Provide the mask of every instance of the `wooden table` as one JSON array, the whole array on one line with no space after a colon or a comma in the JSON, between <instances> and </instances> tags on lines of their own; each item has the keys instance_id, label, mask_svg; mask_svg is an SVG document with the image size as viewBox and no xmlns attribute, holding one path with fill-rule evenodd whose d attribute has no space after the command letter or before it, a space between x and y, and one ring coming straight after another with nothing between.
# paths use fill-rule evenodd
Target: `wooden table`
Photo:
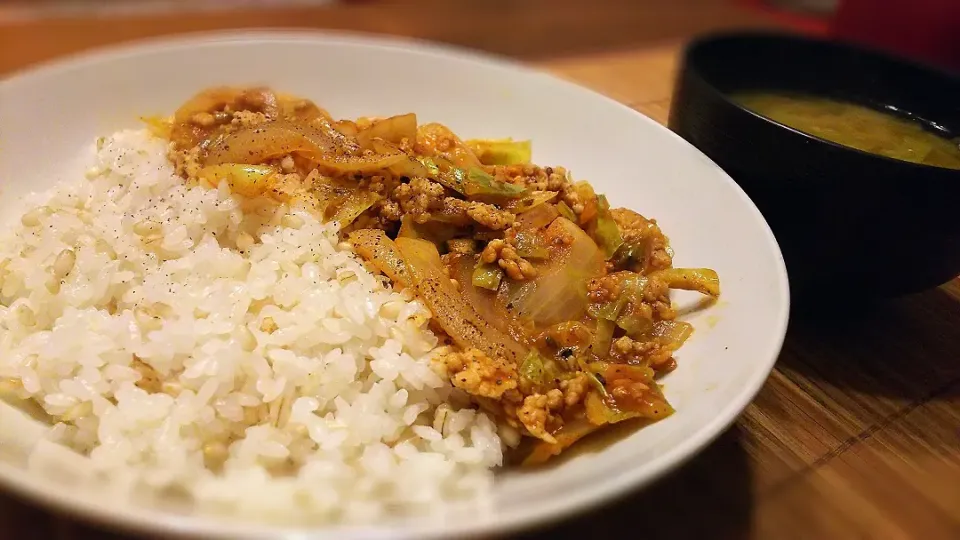
<instances>
[{"instance_id":1,"label":"wooden table","mask_svg":"<svg viewBox=\"0 0 960 540\"><path fill-rule=\"evenodd\" d=\"M960 331L960 286L956 283L871 308L826 302L820 320L793 321L779 363L760 394L732 429L684 468L641 493L549 530L528 533L524 538L602 538L612 534L627 538L960 538ZM661 122L665 122L679 46L688 36L712 29L770 24L721 0L532 0L420 1L372 2L337 7L116 19L3 22L0 9L0 73L88 47L146 36L219 28L266 26L317 27L383 32L433 39L513 56L614 97ZM110 535L0 495L0 530L13 531L10 537L106 538Z\"/></svg>"}]
</instances>

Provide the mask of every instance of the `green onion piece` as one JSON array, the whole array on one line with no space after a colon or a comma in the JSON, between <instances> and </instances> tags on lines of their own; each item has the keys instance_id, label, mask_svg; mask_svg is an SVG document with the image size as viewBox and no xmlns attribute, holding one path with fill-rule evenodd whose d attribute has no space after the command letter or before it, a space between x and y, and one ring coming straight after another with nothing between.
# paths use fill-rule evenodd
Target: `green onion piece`
<instances>
[{"instance_id":1,"label":"green onion piece","mask_svg":"<svg viewBox=\"0 0 960 540\"><path fill-rule=\"evenodd\" d=\"M557 203L556 207L560 214L560 215L573 222L577 224L578 219L575 213L563 200Z\"/></svg>"},{"instance_id":2,"label":"green onion piece","mask_svg":"<svg viewBox=\"0 0 960 540\"><path fill-rule=\"evenodd\" d=\"M503 277L503 272L501 268L494 264L482 264L475 268L472 275L472 283L474 286L490 290L497 290Z\"/></svg>"},{"instance_id":3,"label":"green onion piece","mask_svg":"<svg viewBox=\"0 0 960 540\"><path fill-rule=\"evenodd\" d=\"M464 195L471 196L482 195L515 198L519 197L528 191L523 187L496 180L493 176L477 167L472 167L467 172L464 184L465 191Z\"/></svg>"}]
</instances>

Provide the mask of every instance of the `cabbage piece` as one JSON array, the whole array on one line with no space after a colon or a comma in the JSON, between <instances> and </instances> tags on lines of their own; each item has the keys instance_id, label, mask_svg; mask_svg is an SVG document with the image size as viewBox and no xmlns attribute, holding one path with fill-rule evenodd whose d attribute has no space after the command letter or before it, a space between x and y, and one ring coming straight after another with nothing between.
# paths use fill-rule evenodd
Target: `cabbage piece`
<instances>
[{"instance_id":1,"label":"cabbage piece","mask_svg":"<svg viewBox=\"0 0 960 540\"><path fill-rule=\"evenodd\" d=\"M596 319L603 320L616 321L624 309L632 302L642 302L643 298L643 290L647 283L647 278L638 274L631 273L621 280L619 295L614 299L608 302L598 303L591 303L588 309L588 313Z\"/></svg>"},{"instance_id":2,"label":"cabbage piece","mask_svg":"<svg viewBox=\"0 0 960 540\"><path fill-rule=\"evenodd\" d=\"M584 407L587 418L591 423L598 425L612 424L641 416L640 412L632 411L622 411L610 404L608 400L595 393L591 392L584 398Z\"/></svg>"},{"instance_id":3,"label":"cabbage piece","mask_svg":"<svg viewBox=\"0 0 960 540\"><path fill-rule=\"evenodd\" d=\"M526 393L534 392L545 393L557 386L557 381L561 377L562 367L554 360L543 356L535 350L531 350L518 367L519 381L520 388Z\"/></svg>"},{"instance_id":4,"label":"cabbage piece","mask_svg":"<svg viewBox=\"0 0 960 540\"><path fill-rule=\"evenodd\" d=\"M514 165L530 163L532 156L532 146L530 140L516 141L509 139L494 140L490 139L477 139L464 142L477 156L483 165Z\"/></svg>"},{"instance_id":5,"label":"cabbage piece","mask_svg":"<svg viewBox=\"0 0 960 540\"><path fill-rule=\"evenodd\" d=\"M651 308L643 303L644 295L644 290L648 282L647 278L639 274L631 274L621 281L619 295L615 299L602 303L591 303L588 307L588 314L599 321L610 321L623 330L630 336L634 336L649 330L653 323L653 313Z\"/></svg>"},{"instance_id":6,"label":"cabbage piece","mask_svg":"<svg viewBox=\"0 0 960 540\"><path fill-rule=\"evenodd\" d=\"M614 322L604 319L598 319L594 335L594 339L591 345L591 351L596 355L602 357L608 357L615 328Z\"/></svg>"},{"instance_id":7,"label":"cabbage piece","mask_svg":"<svg viewBox=\"0 0 960 540\"><path fill-rule=\"evenodd\" d=\"M529 384L535 386L543 385L546 381L546 369L544 365L543 358L536 351L531 351L519 366L518 371L519 376Z\"/></svg>"},{"instance_id":8,"label":"cabbage piece","mask_svg":"<svg viewBox=\"0 0 960 540\"><path fill-rule=\"evenodd\" d=\"M622 329L629 336L635 336L640 335L650 330L654 324L652 307L639 301L636 301L627 305L626 309L622 310L615 321L616 326Z\"/></svg>"},{"instance_id":9,"label":"cabbage piece","mask_svg":"<svg viewBox=\"0 0 960 540\"><path fill-rule=\"evenodd\" d=\"M655 321L647 332L638 336L638 340L656 340L660 342L661 346L670 348L673 350L678 350L693 333L693 326L687 322L672 320Z\"/></svg>"},{"instance_id":10,"label":"cabbage piece","mask_svg":"<svg viewBox=\"0 0 960 540\"><path fill-rule=\"evenodd\" d=\"M660 420L675 412L663 395L661 389L654 379L655 373L650 367L619 364L608 364L602 375L609 393L608 397L600 400L606 409L602 417L595 414L591 420L601 420L607 423L614 423L634 417L640 417L652 420ZM594 413L600 413L601 409L594 404ZM588 412L588 418L592 415Z\"/></svg>"},{"instance_id":11,"label":"cabbage piece","mask_svg":"<svg viewBox=\"0 0 960 540\"><path fill-rule=\"evenodd\" d=\"M533 260L543 260L549 258L549 252L543 239L537 231L526 230L522 230L516 234L514 241L514 245L518 255L523 258Z\"/></svg>"}]
</instances>

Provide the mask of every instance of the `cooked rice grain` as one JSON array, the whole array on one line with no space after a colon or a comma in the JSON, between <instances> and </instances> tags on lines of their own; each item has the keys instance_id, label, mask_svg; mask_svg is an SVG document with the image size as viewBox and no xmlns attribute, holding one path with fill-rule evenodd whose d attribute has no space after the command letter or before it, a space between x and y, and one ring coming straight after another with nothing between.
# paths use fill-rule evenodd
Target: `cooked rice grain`
<instances>
[{"instance_id":1,"label":"cooked rice grain","mask_svg":"<svg viewBox=\"0 0 960 540\"><path fill-rule=\"evenodd\" d=\"M501 463L501 443L488 416L462 406L463 398L435 373L429 360L438 340L425 326L429 315L422 305L390 290L337 243L336 230L303 213L284 220L285 210L247 215L225 185L215 190L184 186L166 159L166 144L142 131L123 131L105 139L87 176L32 198L32 205L0 239L0 378L9 395L36 400L57 424L49 436L89 456L93 467L119 477L135 471L138 485L188 494L199 508L264 519L301 515L329 521L366 522L386 514L417 512L443 499L480 497L492 481L491 468Z\"/></svg>"}]
</instances>

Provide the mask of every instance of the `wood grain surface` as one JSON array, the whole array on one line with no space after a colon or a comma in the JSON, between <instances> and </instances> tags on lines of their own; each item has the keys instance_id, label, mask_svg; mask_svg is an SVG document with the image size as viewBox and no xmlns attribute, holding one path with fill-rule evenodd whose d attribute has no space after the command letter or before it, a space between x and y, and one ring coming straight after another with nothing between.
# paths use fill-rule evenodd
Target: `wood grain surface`
<instances>
[{"instance_id":1,"label":"wood grain surface","mask_svg":"<svg viewBox=\"0 0 960 540\"><path fill-rule=\"evenodd\" d=\"M777 367L758 396L733 427L696 459L650 488L568 522L523 534L522 538L598 538L629 533L628 538L877 538L960 538L960 331L960 285L955 282L922 294L868 306L829 298L817 317L793 320ZM94 19L4 20L0 3L0 75L34 63L100 45L181 32L227 28L282 27L350 29L424 38L506 54L604 93L661 122L666 121L674 71L681 44L694 34L717 29L772 24L723 0L498 0L454 1L411 0L407 2L365 2L326 7ZM123 538L0 494L0 530L5 538Z\"/></svg>"}]
</instances>

